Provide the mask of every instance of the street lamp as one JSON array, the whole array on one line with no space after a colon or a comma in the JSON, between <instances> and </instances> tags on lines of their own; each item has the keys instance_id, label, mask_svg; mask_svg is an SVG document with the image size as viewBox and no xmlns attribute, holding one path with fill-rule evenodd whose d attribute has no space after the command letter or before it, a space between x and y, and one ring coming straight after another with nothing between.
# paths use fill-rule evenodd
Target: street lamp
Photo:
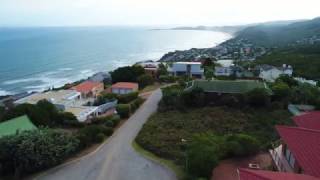
<instances>
[{"instance_id":1,"label":"street lamp","mask_svg":"<svg viewBox=\"0 0 320 180\"><path fill-rule=\"evenodd\" d=\"M187 140L182 138L181 140L182 144L182 148L184 152L185 160L185 168L188 173L188 161L187 146Z\"/></svg>"}]
</instances>

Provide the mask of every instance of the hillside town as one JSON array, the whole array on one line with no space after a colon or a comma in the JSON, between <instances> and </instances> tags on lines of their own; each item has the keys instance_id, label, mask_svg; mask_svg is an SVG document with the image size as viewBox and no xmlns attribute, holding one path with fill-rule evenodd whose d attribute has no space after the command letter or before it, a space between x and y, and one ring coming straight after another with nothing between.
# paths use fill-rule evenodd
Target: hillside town
<instances>
[{"instance_id":1,"label":"hillside town","mask_svg":"<svg viewBox=\"0 0 320 180\"><path fill-rule=\"evenodd\" d=\"M134 167L138 179L150 179L156 172L163 171L165 175L164 179L261 180L293 179L298 180L320 180L320 147L318 141L320 137L320 84L316 74L314 78L304 71L305 65L291 61L277 62L283 54L301 53L300 45L312 53L318 50L308 47L319 42L319 36L312 36L294 42L289 51L282 52L281 48L258 45L244 38L233 38L213 48L193 49L182 51L169 52L157 61L150 60L137 62L134 65L119 67L110 72L99 72L88 78L66 84L61 87L51 87L41 92L26 92L0 97L0 177L20 179L26 177L33 179L62 179L69 173L80 179L87 175L89 180L97 175L111 179L122 179L126 173L112 174L117 169L129 169Z\"/></svg>"}]
</instances>

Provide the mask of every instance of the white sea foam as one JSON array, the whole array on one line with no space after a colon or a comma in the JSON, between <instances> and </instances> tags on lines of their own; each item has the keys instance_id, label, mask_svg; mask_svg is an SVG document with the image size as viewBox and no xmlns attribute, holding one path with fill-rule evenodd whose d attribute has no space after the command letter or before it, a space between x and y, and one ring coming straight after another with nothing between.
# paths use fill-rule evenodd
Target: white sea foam
<instances>
[{"instance_id":1,"label":"white sea foam","mask_svg":"<svg viewBox=\"0 0 320 180\"><path fill-rule=\"evenodd\" d=\"M60 87L68 83L70 83L81 79L85 79L97 72L90 69L86 69L78 71L72 72L68 72L67 74L63 74L63 76L61 76L62 71L70 71L73 69L69 68L64 68L66 69L60 69L57 71L52 71L43 73L35 76L31 78L26 78L11 80L3 82L3 84L8 85L18 85L22 83L26 83L31 85L26 85L21 89L23 89L28 92L32 92L34 91L38 92L42 91L55 87L55 88ZM8 92L2 91L0 91L0 94L8 94Z\"/></svg>"},{"instance_id":2,"label":"white sea foam","mask_svg":"<svg viewBox=\"0 0 320 180\"><path fill-rule=\"evenodd\" d=\"M2 83L5 85L9 85L21 83L29 82L33 82L38 80L38 78L25 78L21 79L9 80Z\"/></svg>"},{"instance_id":3,"label":"white sea foam","mask_svg":"<svg viewBox=\"0 0 320 180\"><path fill-rule=\"evenodd\" d=\"M74 69L72 68L61 68L57 70L61 71L70 71Z\"/></svg>"},{"instance_id":4,"label":"white sea foam","mask_svg":"<svg viewBox=\"0 0 320 180\"><path fill-rule=\"evenodd\" d=\"M3 96L13 94L13 93L0 89L0 96Z\"/></svg>"}]
</instances>

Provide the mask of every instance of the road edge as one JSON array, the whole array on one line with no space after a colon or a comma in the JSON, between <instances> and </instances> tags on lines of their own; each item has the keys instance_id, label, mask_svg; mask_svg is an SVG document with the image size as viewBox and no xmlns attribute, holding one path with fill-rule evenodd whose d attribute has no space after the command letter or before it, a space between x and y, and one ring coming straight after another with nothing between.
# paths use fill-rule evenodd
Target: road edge
<instances>
[{"instance_id":1,"label":"road edge","mask_svg":"<svg viewBox=\"0 0 320 180\"><path fill-rule=\"evenodd\" d=\"M135 151L136 152L142 156L148 159L164 166L172 171L175 175L178 180L182 180L186 178L186 175L181 166L176 165L173 161L161 158L157 156L151 152L146 150L143 148L134 140L131 144L132 147Z\"/></svg>"}]
</instances>

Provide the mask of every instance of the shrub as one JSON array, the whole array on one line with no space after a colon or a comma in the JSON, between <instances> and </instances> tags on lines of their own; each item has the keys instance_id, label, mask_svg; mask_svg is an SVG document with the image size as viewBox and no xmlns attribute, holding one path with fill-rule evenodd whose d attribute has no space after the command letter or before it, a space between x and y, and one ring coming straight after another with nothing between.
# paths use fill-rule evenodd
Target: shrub
<instances>
[{"instance_id":1,"label":"shrub","mask_svg":"<svg viewBox=\"0 0 320 180\"><path fill-rule=\"evenodd\" d=\"M125 67L121 67L117 69L112 72L111 73L112 80L114 83L117 82L137 82L137 78L142 75L145 74L145 71L143 67L139 66L127 66Z\"/></svg>"},{"instance_id":2,"label":"shrub","mask_svg":"<svg viewBox=\"0 0 320 180\"><path fill-rule=\"evenodd\" d=\"M120 120L121 120L119 115L114 115L111 119L112 123L113 121L114 126L117 126L119 124Z\"/></svg>"},{"instance_id":3,"label":"shrub","mask_svg":"<svg viewBox=\"0 0 320 180\"><path fill-rule=\"evenodd\" d=\"M125 104L129 103L137 98L139 94L138 92L132 92L132 93L121 95L118 96L118 100L120 104Z\"/></svg>"},{"instance_id":4,"label":"shrub","mask_svg":"<svg viewBox=\"0 0 320 180\"><path fill-rule=\"evenodd\" d=\"M103 133L99 133L98 135L97 133L96 141L100 143L101 142L103 142L106 137Z\"/></svg>"},{"instance_id":5,"label":"shrub","mask_svg":"<svg viewBox=\"0 0 320 180\"><path fill-rule=\"evenodd\" d=\"M291 92L290 89L290 87L285 83L281 81L278 81L280 82L277 82L272 86L272 90L274 94L274 97L279 100L289 97Z\"/></svg>"},{"instance_id":6,"label":"shrub","mask_svg":"<svg viewBox=\"0 0 320 180\"><path fill-rule=\"evenodd\" d=\"M154 83L154 80L152 76L147 74L146 74L139 76L137 79L138 85L139 83L139 88L143 89L145 87Z\"/></svg>"},{"instance_id":7,"label":"shrub","mask_svg":"<svg viewBox=\"0 0 320 180\"><path fill-rule=\"evenodd\" d=\"M205 95L203 89L199 88L195 88L190 91L184 91L182 92L180 97L182 102L185 106L192 107L201 107L205 105Z\"/></svg>"},{"instance_id":8,"label":"shrub","mask_svg":"<svg viewBox=\"0 0 320 180\"><path fill-rule=\"evenodd\" d=\"M48 129L39 129L41 130L25 131L19 134L10 136L2 137L0 140L0 165L2 172L10 174L21 175L26 173L30 173L45 169L56 165L60 163L78 149L79 141L73 136L60 131L56 131Z\"/></svg>"},{"instance_id":9,"label":"shrub","mask_svg":"<svg viewBox=\"0 0 320 180\"><path fill-rule=\"evenodd\" d=\"M116 108L117 111L121 118L128 118L130 114L130 105L126 104L118 104Z\"/></svg>"},{"instance_id":10,"label":"shrub","mask_svg":"<svg viewBox=\"0 0 320 180\"><path fill-rule=\"evenodd\" d=\"M104 123L106 127L114 127L115 126L113 122L114 121L109 120Z\"/></svg>"},{"instance_id":11,"label":"shrub","mask_svg":"<svg viewBox=\"0 0 320 180\"><path fill-rule=\"evenodd\" d=\"M220 99L218 104L220 105L224 105L230 107L236 107L240 106L241 103L238 97L234 95L228 94L224 95L222 95Z\"/></svg>"},{"instance_id":12,"label":"shrub","mask_svg":"<svg viewBox=\"0 0 320 180\"><path fill-rule=\"evenodd\" d=\"M160 83L161 82L169 83L173 83L177 80L176 79L174 76L168 75L160 75L159 78Z\"/></svg>"},{"instance_id":13,"label":"shrub","mask_svg":"<svg viewBox=\"0 0 320 180\"><path fill-rule=\"evenodd\" d=\"M82 147L86 147L92 144L93 143L97 143L101 142L98 136L98 134L102 133L103 134L106 136L110 136L110 129L111 128L100 125L89 125L79 130L77 136L80 141ZM112 131L112 128L111 129ZM111 133L112 135L112 132Z\"/></svg>"},{"instance_id":14,"label":"shrub","mask_svg":"<svg viewBox=\"0 0 320 180\"><path fill-rule=\"evenodd\" d=\"M252 90L247 93L246 92L247 100L247 101L250 105L255 106L261 107L263 106L267 106L270 102L270 97L266 89L261 88L257 88Z\"/></svg>"},{"instance_id":15,"label":"shrub","mask_svg":"<svg viewBox=\"0 0 320 180\"><path fill-rule=\"evenodd\" d=\"M133 112L139 108L140 106L144 101L142 98L138 97L138 98L131 102L130 104L130 108L131 112Z\"/></svg>"},{"instance_id":16,"label":"shrub","mask_svg":"<svg viewBox=\"0 0 320 180\"><path fill-rule=\"evenodd\" d=\"M106 129L105 127L103 131L104 135L109 136L111 136L113 133L113 129L109 127L106 127Z\"/></svg>"},{"instance_id":17,"label":"shrub","mask_svg":"<svg viewBox=\"0 0 320 180\"><path fill-rule=\"evenodd\" d=\"M191 143L188 147L187 154L189 161L189 172L193 175L200 177L210 177L212 172L212 169L216 166L217 166L219 159L223 156L225 156L221 153L225 153L222 150L224 145L222 139L213 135L209 134L197 134L192 137Z\"/></svg>"},{"instance_id":18,"label":"shrub","mask_svg":"<svg viewBox=\"0 0 320 180\"><path fill-rule=\"evenodd\" d=\"M92 124L104 124L108 121L110 121L111 117L109 116L104 116L100 117L96 117L92 119L91 120Z\"/></svg>"},{"instance_id":19,"label":"shrub","mask_svg":"<svg viewBox=\"0 0 320 180\"><path fill-rule=\"evenodd\" d=\"M260 145L257 139L251 136L244 134L236 134L234 135L228 136L226 139L229 148L229 152L233 155L238 156L245 156L252 155L258 152L260 148Z\"/></svg>"}]
</instances>

